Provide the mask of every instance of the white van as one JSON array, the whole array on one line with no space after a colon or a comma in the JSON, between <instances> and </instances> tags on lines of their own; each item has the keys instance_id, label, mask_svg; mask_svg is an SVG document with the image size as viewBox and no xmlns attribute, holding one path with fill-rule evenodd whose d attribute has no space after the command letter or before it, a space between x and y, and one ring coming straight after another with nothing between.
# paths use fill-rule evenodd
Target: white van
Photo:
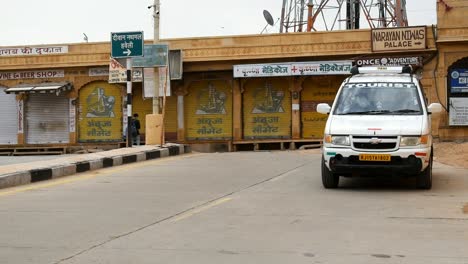
<instances>
[{"instance_id":1,"label":"white van","mask_svg":"<svg viewBox=\"0 0 468 264\"><path fill-rule=\"evenodd\" d=\"M411 66L404 67L354 67L351 72L352 76L346 79L340 87L332 107L327 104L318 104L317 112L329 115L325 128L322 152L322 183L325 188L338 188L339 176L392 175L399 175L416 176L419 189L428 189L432 188L432 166L433 158L430 114L442 111L442 106L436 102L427 107L425 97L417 79L411 72Z\"/></svg>"}]
</instances>

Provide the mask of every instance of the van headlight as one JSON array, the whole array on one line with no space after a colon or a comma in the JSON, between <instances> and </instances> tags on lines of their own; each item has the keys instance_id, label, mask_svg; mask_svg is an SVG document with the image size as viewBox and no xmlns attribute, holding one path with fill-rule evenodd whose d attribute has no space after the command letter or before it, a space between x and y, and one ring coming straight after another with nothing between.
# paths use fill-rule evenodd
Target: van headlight
<instances>
[{"instance_id":1,"label":"van headlight","mask_svg":"<svg viewBox=\"0 0 468 264\"><path fill-rule=\"evenodd\" d=\"M326 135L325 138L325 143L341 146L350 146L350 140L349 136L338 136Z\"/></svg>"},{"instance_id":2,"label":"van headlight","mask_svg":"<svg viewBox=\"0 0 468 264\"><path fill-rule=\"evenodd\" d=\"M429 140L429 136L428 135L425 135L421 136L402 136L400 140L400 147L408 147L422 145L427 145Z\"/></svg>"}]
</instances>

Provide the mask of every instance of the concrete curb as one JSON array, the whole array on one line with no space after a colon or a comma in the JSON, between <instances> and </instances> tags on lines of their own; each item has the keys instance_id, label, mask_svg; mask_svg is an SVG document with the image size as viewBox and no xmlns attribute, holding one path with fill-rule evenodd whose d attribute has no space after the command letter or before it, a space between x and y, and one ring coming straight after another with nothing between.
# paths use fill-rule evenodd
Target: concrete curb
<instances>
[{"instance_id":1,"label":"concrete curb","mask_svg":"<svg viewBox=\"0 0 468 264\"><path fill-rule=\"evenodd\" d=\"M118 155L106 154L106 152L99 152L100 156L94 155L88 160L80 161L47 167L42 166L38 168L0 175L0 189L53 179L78 173L105 168L138 162L166 157L179 155L192 152L190 146L185 145L169 143L160 147L148 148L141 150L135 148L133 153L131 150L124 154Z\"/></svg>"}]
</instances>

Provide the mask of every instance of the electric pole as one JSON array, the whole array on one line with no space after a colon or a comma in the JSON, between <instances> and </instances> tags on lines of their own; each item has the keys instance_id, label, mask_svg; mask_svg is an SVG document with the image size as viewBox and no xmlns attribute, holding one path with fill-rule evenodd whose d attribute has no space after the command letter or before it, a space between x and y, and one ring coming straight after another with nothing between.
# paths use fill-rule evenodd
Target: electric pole
<instances>
[{"instance_id":1,"label":"electric pole","mask_svg":"<svg viewBox=\"0 0 468 264\"><path fill-rule=\"evenodd\" d=\"M154 93L152 109L153 110L153 114L158 114L160 113L159 92L159 84L160 80L159 75L159 68L155 66L154 71ZM154 24L154 37L153 41L154 45L159 43L160 23L160 0L154 0L153 12Z\"/></svg>"}]
</instances>

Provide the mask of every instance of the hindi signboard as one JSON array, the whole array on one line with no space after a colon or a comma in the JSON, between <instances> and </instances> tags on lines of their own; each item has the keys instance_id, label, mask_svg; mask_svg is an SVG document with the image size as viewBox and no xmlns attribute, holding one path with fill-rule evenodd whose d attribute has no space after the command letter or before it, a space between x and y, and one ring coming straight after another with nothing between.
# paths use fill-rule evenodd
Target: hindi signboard
<instances>
[{"instance_id":1,"label":"hindi signboard","mask_svg":"<svg viewBox=\"0 0 468 264\"><path fill-rule=\"evenodd\" d=\"M371 33L372 47L372 51L389 51L412 50L419 50L426 49L426 39L427 37L425 25L420 27L408 27L388 28L384 28L372 29Z\"/></svg>"},{"instance_id":2,"label":"hindi signboard","mask_svg":"<svg viewBox=\"0 0 468 264\"><path fill-rule=\"evenodd\" d=\"M127 82L127 78L126 67L125 67L116 60L117 59L110 59L109 70L109 83L125 83ZM132 72L132 82L142 82L143 80L143 73L142 69L133 69Z\"/></svg>"},{"instance_id":3,"label":"hindi signboard","mask_svg":"<svg viewBox=\"0 0 468 264\"><path fill-rule=\"evenodd\" d=\"M43 55L60 54L64 54L68 53L68 46L34 46L32 47L20 47L0 48L0 56L16 56L37 55Z\"/></svg>"},{"instance_id":4,"label":"hindi signboard","mask_svg":"<svg viewBox=\"0 0 468 264\"><path fill-rule=\"evenodd\" d=\"M349 74L352 66L352 61L320 61L316 62L300 62L292 63L270 64L256 64L234 65L234 78L263 77L286 76L327 75L344 75Z\"/></svg>"},{"instance_id":5,"label":"hindi signboard","mask_svg":"<svg viewBox=\"0 0 468 264\"><path fill-rule=\"evenodd\" d=\"M326 61L322 62L311 62L297 63L293 63L291 69L293 76L300 75L344 75L349 74L352 67L352 61Z\"/></svg>"},{"instance_id":6,"label":"hindi signboard","mask_svg":"<svg viewBox=\"0 0 468 264\"><path fill-rule=\"evenodd\" d=\"M143 51L144 41L143 32L121 32L115 33L111 33L111 57L116 58L122 58L139 57L143 56Z\"/></svg>"},{"instance_id":7,"label":"hindi signboard","mask_svg":"<svg viewBox=\"0 0 468 264\"><path fill-rule=\"evenodd\" d=\"M234 65L234 78L259 77L264 77L283 76L287 76L291 75L291 64L248 64L246 65Z\"/></svg>"}]
</instances>

